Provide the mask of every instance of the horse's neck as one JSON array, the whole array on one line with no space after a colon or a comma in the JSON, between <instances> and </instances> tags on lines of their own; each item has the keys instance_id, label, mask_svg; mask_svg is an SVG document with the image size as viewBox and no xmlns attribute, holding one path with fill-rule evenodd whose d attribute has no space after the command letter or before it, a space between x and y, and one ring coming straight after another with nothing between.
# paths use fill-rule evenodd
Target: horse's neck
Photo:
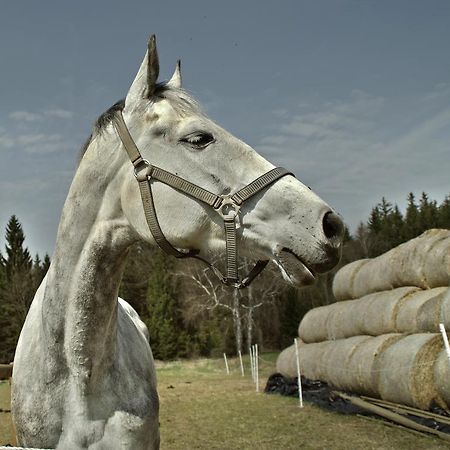
<instances>
[{"instance_id":1,"label":"horse's neck","mask_svg":"<svg viewBox=\"0 0 450 450\"><path fill-rule=\"evenodd\" d=\"M120 150L116 149L119 155L109 152L104 144L102 152L98 147L100 144L94 142L87 151L77 171L64 207L59 228L55 251L49 272L43 302L45 325L50 345L64 345L64 358L71 373L82 378L91 379L114 358L117 326L117 295L128 246L131 242L130 231L120 209L120 176L122 161Z\"/></svg>"}]
</instances>

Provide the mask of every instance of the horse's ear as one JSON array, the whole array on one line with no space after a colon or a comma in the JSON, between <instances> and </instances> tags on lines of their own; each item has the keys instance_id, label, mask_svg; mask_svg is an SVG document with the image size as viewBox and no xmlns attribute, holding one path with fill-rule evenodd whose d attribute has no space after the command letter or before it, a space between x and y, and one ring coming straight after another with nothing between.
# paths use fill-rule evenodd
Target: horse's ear
<instances>
[{"instance_id":1,"label":"horse's ear","mask_svg":"<svg viewBox=\"0 0 450 450\"><path fill-rule=\"evenodd\" d=\"M152 35L148 42L148 48L143 61L126 97L126 103L135 102L143 98L149 98L154 94L159 73L159 61L157 52L155 35Z\"/></svg>"},{"instance_id":2,"label":"horse's ear","mask_svg":"<svg viewBox=\"0 0 450 450\"><path fill-rule=\"evenodd\" d=\"M148 59L147 82L147 97L149 98L155 93L156 84L159 74L159 61L156 44L156 39L155 35L152 35L149 40L148 45Z\"/></svg>"},{"instance_id":3,"label":"horse's ear","mask_svg":"<svg viewBox=\"0 0 450 450\"><path fill-rule=\"evenodd\" d=\"M179 60L178 59L175 70L171 78L167 83L167 86L177 88L181 88L182 84L181 67L181 61Z\"/></svg>"}]
</instances>

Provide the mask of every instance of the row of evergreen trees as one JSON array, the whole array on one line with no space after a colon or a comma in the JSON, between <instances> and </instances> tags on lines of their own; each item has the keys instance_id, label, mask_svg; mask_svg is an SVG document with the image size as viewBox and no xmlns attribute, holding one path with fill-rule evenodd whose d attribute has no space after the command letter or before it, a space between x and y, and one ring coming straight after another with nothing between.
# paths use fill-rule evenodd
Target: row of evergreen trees
<instances>
[{"instance_id":1,"label":"row of evergreen trees","mask_svg":"<svg viewBox=\"0 0 450 450\"><path fill-rule=\"evenodd\" d=\"M421 234L429 228L450 228L450 196L447 196L440 205L434 200L430 200L427 194L423 192L418 202L412 192L407 196L407 204L404 216L397 205L393 205L384 198L372 209L366 224L361 223L356 231L354 239L360 246L360 253L357 257L375 257L402 243L407 241Z\"/></svg>"},{"instance_id":2,"label":"row of evergreen trees","mask_svg":"<svg viewBox=\"0 0 450 450\"><path fill-rule=\"evenodd\" d=\"M450 228L450 195L440 205L423 193L418 202L411 192L404 215L396 205L383 198L372 210L367 221L360 224L353 236L347 232L342 261L333 271L320 277L316 285L299 290L278 282L279 275L269 271L253 283L252 288L237 299L235 292L216 283L203 269L185 261L178 261L142 244L136 245L130 253L120 289L120 295L132 304L149 328L152 350L157 359L198 356L219 356L222 352L233 353L240 347L244 352L252 343L257 342L266 348L279 349L288 345L296 334L300 319L310 308L334 302L331 286L334 274L342 265L357 259L376 256L420 234L430 228ZM17 218L12 216L6 228L6 244L4 254L0 254L0 362L12 361L18 336L34 294L51 261L46 254L42 262L37 254L33 260L24 243L25 236Z\"/></svg>"},{"instance_id":3,"label":"row of evergreen trees","mask_svg":"<svg viewBox=\"0 0 450 450\"><path fill-rule=\"evenodd\" d=\"M27 313L35 292L46 273L50 263L50 257L46 254L42 262L38 254L33 260L24 243L25 237L22 227L17 218L13 214L8 223L6 229L6 237L5 254L0 253L0 362L8 362L13 360L16 344Z\"/></svg>"}]
</instances>

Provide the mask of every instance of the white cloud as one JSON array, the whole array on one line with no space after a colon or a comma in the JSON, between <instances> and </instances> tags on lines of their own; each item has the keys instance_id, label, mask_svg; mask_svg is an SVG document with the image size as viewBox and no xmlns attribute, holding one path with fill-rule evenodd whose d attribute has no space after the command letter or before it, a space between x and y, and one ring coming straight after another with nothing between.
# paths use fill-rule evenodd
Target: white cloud
<instances>
[{"instance_id":1,"label":"white cloud","mask_svg":"<svg viewBox=\"0 0 450 450\"><path fill-rule=\"evenodd\" d=\"M73 112L57 107L53 107L37 112L33 112L22 110L12 111L8 116L12 121L7 128L0 128L0 149L12 149L19 154L23 153L37 155L44 155L58 152L62 152L74 147L71 143L72 139L63 136L55 131L55 119L60 120L67 120L73 118Z\"/></svg>"},{"instance_id":2,"label":"white cloud","mask_svg":"<svg viewBox=\"0 0 450 450\"><path fill-rule=\"evenodd\" d=\"M14 144L14 140L7 134L5 129L2 127L0 127L0 150L1 148L5 149L9 149L12 148Z\"/></svg>"},{"instance_id":3,"label":"white cloud","mask_svg":"<svg viewBox=\"0 0 450 450\"><path fill-rule=\"evenodd\" d=\"M290 116L274 114L278 127L277 131L262 138L258 147L276 163L290 168L295 171L303 182L309 185L342 213L345 219L352 227L366 218L370 209L383 195L396 201L405 198L409 191L436 191L440 188L449 191L447 178L450 167L449 147L450 133L450 109L437 100L433 103L431 97L427 96L431 106L425 110L420 109L424 96L418 96L408 106L394 99L388 101L355 89L347 99L303 107ZM410 108L421 113L413 115ZM448 86L439 86L441 91Z\"/></svg>"},{"instance_id":4,"label":"white cloud","mask_svg":"<svg viewBox=\"0 0 450 450\"><path fill-rule=\"evenodd\" d=\"M55 133L40 132L34 133L30 132L12 133L7 134L0 131L0 149L11 150L11 149L18 153L37 154L43 155L65 151L71 148L71 144L62 135Z\"/></svg>"},{"instance_id":5,"label":"white cloud","mask_svg":"<svg viewBox=\"0 0 450 450\"><path fill-rule=\"evenodd\" d=\"M437 132L450 126L450 108L447 108L424 120L423 122L418 124L407 133L401 136L390 144L387 148L386 151L392 154L407 156L411 151L413 149L419 145L424 147L422 147L421 153L427 154L426 149L427 143Z\"/></svg>"},{"instance_id":6,"label":"white cloud","mask_svg":"<svg viewBox=\"0 0 450 450\"><path fill-rule=\"evenodd\" d=\"M34 112L22 110L15 111L11 112L8 116L12 120L20 122L37 122L42 121L47 118L55 118L59 119L66 120L73 118L73 112L62 108L53 107L39 112Z\"/></svg>"},{"instance_id":7,"label":"white cloud","mask_svg":"<svg viewBox=\"0 0 450 450\"><path fill-rule=\"evenodd\" d=\"M64 142L62 136L58 134L34 133L36 134L28 134L18 135L16 138L16 143L17 147L22 148L26 153L33 154L46 154L55 152L64 149Z\"/></svg>"},{"instance_id":8,"label":"white cloud","mask_svg":"<svg viewBox=\"0 0 450 450\"><path fill-rule=\"evenodd\" d=\"M16 111L12 112L9 114L9 118L16 121L33 122L39 121L43 119L41 114L22 110L23 111Z\"/></svg>"},{"instance_id":9,"label":"white cloud","mask_svg":"<svg viewBox=\"0 0 450 450\"><path fill-rule=\"evenodd\" d=\"M423 100L427 102L433 102L439 100L449 101L448 100L449 95L450 97L450 83L442 82L441 83L437 83L434 87L434 89L427 93L423 95Z\"/></svg>"},{"instance_id":10,"label":"white cloud","mask_svg":"<svg viewBox=\"0 0 450 450\"><path fill-rule=\"evenodd\" d=\"M73 112L71 111L59 108L53 108L45 111L44 110L44 114L48 117L52 117L62 119L69 119L73 118Z\"/></svg>"},{"instance_id":11,"label":"white cloud","mask_svg":"<svg viewBox=\"0 0 450 450\"><path fill-rule=\"evenodd\" d=\"M14 140L5 135L0 135L0 148L3 148L8 149L13 147L14 145Z\"/></svg>"}]
</instances>

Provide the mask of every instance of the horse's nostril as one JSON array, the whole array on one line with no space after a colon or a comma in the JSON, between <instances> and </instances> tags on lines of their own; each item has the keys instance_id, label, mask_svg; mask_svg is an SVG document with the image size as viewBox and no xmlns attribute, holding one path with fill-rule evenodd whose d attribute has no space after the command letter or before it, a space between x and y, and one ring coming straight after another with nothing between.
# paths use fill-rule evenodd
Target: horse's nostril
<instances>
[{"instance_id":1,"label":"horse's nostril","mask_svg":"<svg viewBox=\"0 0 450 450\"><path fill-rule=\"evenodd\" d=\"M336 238L342 238L344 233L344 225L342 221L338 215L331 211L329 211L324 215L323 220L323 229L325 236L329 239Z\"/></svg>"}]
</instances>

